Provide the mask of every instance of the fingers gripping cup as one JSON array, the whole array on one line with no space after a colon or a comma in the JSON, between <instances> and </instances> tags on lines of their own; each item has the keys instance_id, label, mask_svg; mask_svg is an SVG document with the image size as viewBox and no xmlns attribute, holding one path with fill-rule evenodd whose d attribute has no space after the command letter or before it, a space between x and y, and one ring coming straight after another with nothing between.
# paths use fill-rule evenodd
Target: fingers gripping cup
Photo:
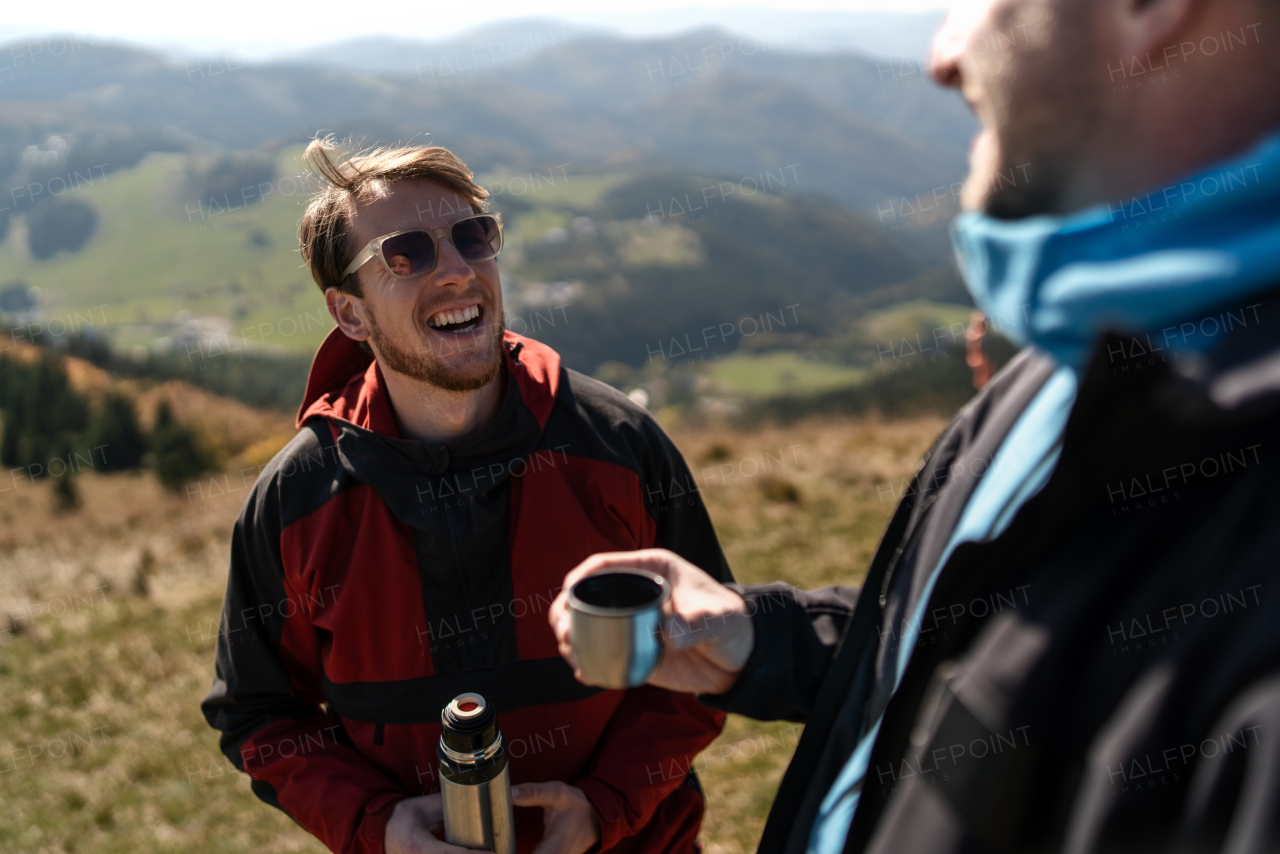
<instances>
[{"instance_id":1,"label":"fingers gripping cup","mask_svg":"<svg viewBox=\"0 0 1280 854\"><path fill-rule=\"evenodd\" d=\"M664 577L642 569L624 569L592 575L577 582L570 589L568 598L571 616L570 639L584 681L607 688L628 688L643 685L661 660L662 648L660 632L663 617L662 609L671 592Z\"/></svg>"}]
</instances>

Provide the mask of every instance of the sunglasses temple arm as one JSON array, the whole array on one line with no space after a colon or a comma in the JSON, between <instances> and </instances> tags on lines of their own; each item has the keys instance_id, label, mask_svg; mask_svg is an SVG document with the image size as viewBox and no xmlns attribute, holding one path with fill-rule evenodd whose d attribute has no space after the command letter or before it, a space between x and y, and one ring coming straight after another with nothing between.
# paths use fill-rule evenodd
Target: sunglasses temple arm
<instances>
[{"instance_id":1,"label":"sunglasses temple arm","mask_svg":"<svg viewBox=\"0 0 1280 854\"><path fill-rule=\"evenodd\" d=\"M343 274L344 279L354 273L369 260L375 257L380 247L376 248L371 244L355 257Z\"/></svg>"}]
</instances>

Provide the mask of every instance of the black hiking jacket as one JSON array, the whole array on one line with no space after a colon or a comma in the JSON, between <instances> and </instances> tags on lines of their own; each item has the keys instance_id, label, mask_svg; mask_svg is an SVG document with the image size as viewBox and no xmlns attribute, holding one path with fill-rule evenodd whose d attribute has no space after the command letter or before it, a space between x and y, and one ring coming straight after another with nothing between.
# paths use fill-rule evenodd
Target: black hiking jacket
<instances>
[{"instance_id":1,"label":"black hiking jacket","mask_svg":"<svg viewBox=\"0 0 1280 854\"><path fill-rule=\"evenodd\" d=\"M898 630L940 557L970 495L1010 428L1056 367L1046 356L1025 350L963 409L927 455L891 521L861 589L831 588L806 592L778 584L743 588L752 606L757 642L744 674L729 693L702 702L755 718L804 721L805 731L778 793L760 844L760 852L804 852L819 805L856 746L866 715L885 710L845 849L849 852L1280 852L1280 293L1274 292L1213 314L1234 328L1208 356L1164 347L1156 336L1108 335L1095 350L1065 428L1061 457L1049 481L996 539L957 547L938 576L917 646L895 693L882 680L885 657L897 653Z\"/></svg>"}]
</instances>

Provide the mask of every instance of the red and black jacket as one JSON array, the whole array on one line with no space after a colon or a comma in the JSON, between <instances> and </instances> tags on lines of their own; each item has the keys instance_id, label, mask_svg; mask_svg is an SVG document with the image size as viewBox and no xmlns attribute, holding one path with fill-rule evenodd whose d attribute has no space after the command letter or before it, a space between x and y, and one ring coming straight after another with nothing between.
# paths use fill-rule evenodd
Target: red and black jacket
<instances>
[{"instance_id":1,"label":"red and black jacket","mask_svg":"<svg viewBox=\"0 0 1280 854\"><path fill-rule=\"evenodd\" d=\"M624 852L692 851L703 812L695 779L676 773L720 733L724 716L691 698L647 686L627 691L593 689L578 683L558 653L546 612L567 571L594 552L665 546L726 581L731 576L696 487L677 449L648 414L612 388L561 367L554 350L507 332L505 399L492 425L445 447L400 438L379 367L336 329L317 352L298 419L299 433L261 474L236 523L212 689L202 707L230 761L250 775L255 794L283 810L335 852L382 852L386 821L402 798L438 791L436 756L442 707L462 691L479 691L498 709L514 783L560 780L582 788L602 818L601 850ZM518 848L527 853L541 837L541 811L517 808Z\"/></svg>"}]
</instances>

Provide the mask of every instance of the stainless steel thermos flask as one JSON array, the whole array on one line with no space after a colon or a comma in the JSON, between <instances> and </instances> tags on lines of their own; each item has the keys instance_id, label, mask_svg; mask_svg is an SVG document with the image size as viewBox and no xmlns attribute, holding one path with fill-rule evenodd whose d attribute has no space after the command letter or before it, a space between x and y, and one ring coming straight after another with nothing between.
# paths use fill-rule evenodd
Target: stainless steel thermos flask
<instances>
[{"instance_id":1,"label":"stainless steel thermos flask","mask_svg":"<svg viewBox=\"0 0 1280 854\"><path fill-rule=\"evenodd\" d=\"M467 693L454 698L442 712L443 730L438 749L438 755L446 841L452 845L504 854L515 854L514 816L507 753L497 726L496 713L478 693Z\"/></svg>"}]
</instances>

